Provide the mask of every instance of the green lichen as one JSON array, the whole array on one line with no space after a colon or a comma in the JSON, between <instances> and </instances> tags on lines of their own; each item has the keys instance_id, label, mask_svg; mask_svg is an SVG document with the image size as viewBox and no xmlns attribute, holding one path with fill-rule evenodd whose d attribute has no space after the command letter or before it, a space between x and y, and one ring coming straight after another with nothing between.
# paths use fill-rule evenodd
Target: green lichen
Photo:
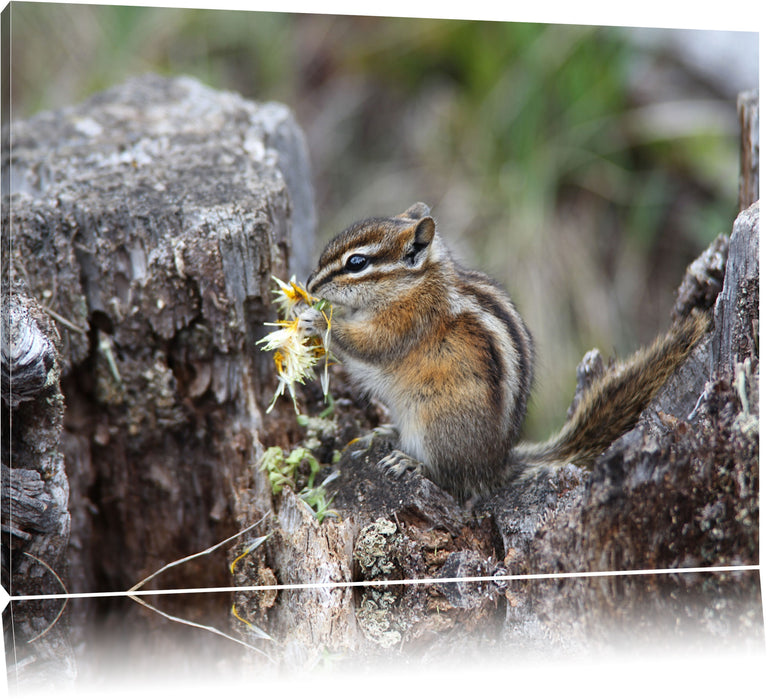
<instances>
[{"instance_id":1,"label":"green lichen","mask_svg":"<svg viewBox=\"0 0 776 700\"><path fill-rule=\"evenodd\" d=\"M398 536L396 524L384 518L378 518L376 521L364 527L359 534L354 550L354 556L367 580L371 580L388 577L394 574L398 568L392 557Z\"/></svg>"},{"instance_id":2,"label":"green lichen","mask_svg":"<svg viewBox=\"0 0 776 700\"><path fill-rule=\"evenodd\" d=\"M311 450L306 447L299 447L286 454L283 449L277 446L273 446L266 449L258 468L267 472L273 495L281 492L284 486L288 486L298 494L300 498L312 508L319 522L328 517L339 517L338 513L330 509L332 498L328 497L325 487L333 477L328 478L318 486L314 485L315 480L321 469L321 465ZM298 479L300 468L304 464L308 465L310 473L305 483L298 489Z\"/></svg>"}]
</instances>

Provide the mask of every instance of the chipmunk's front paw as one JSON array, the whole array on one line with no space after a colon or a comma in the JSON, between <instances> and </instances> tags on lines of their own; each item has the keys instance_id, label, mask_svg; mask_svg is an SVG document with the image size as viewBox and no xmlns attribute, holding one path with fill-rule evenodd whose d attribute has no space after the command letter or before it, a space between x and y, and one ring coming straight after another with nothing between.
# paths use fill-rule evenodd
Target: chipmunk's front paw
<instances>
[{"instance_id":1,"label":"chipmunk's front paw","mask_svg":"<svg viewBox=\"0 0 776 700\"><path fill-rule=\"evenodd\" d=\"M301 332L306 336L323 336L327 329L327 322L323 313L314 307L307 307L298 314L298 326Z\"/></svg>"},{"instance_id":2,"label":"chipmunk's front paw","mask_svg":"<svg viewBox=\"0 0 776 700\"><path fill-rule=\"evenodd\" d=\"M391 476L400 477L409 471L420 470L422 466L421 462L398 449L394 450L378 462L378 467L386 470Z\"/></svg>"},{"instance_id":3,"label":"chipmunk's front paw","mask_svg":"<svg viewBox=\"0 0 776 700\"><path fill-rule=\"evenodd\" d=\"M385 425L376 427L366 435L352 440L348 445L352 455L357 458L362 456L373 448L376 443L385 442L391 447L398 442L398 433L396 429L393 425Z\"/></svg>"}]
</instances>

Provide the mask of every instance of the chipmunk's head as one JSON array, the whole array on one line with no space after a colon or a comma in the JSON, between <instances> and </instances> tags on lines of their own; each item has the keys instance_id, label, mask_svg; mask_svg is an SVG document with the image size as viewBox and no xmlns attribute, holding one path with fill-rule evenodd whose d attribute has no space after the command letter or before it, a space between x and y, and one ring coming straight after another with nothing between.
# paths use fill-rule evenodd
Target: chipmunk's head
<instances>
[{"instance_id":1,"label":"chipmunk's head","mask_svg":"<svg viewBox=\"0 0 776 700\"><path fill-rule=\"evenodd\" d=\"M317 268L308 280L307 287L311 294L353 311L391 303L421 284L436 259L434 242L436 230L428 205L417 203L396 217L366 219L352 225L329 242L322 253Z\"/></svg>"}]
</instances>

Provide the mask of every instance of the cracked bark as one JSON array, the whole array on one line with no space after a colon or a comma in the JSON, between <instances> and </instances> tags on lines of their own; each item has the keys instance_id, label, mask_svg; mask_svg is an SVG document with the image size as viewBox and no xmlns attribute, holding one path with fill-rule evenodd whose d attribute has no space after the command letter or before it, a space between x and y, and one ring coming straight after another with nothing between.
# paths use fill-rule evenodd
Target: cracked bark
<instances>
[{"instance_id":1,"label":"cracked bark","mask_svg":"<svg viewBox=\"0 0 776 700\"><path fill-rule=\"evenodd\" d=\"M304 138L288 109L278 104L259 105L186 78L168 79L150 75L128 81L75 106L13 123L3 135L3 176L9 187L3 202L3 278L13 283L3 289L3 410L13 429L4 431L3 454L3 515L3 585L15 595L61 592L49 573L25 555L35 553L62 576L71 592L124 590L166 563L205 548L240 529L269 508L266 479L253 477L264 444L285 442L298 431L292 409L263 412L276 387L272 362L254 347L266 320L274 320L270 292L273 275L285 279L308 268L315 220ZM161 587L230 584L226 562L210 560L176 570L156 582ZM15 617L19 639L32 637L56 617L56 609L39 615L28 606ZM82 607L75 601L68 609L78 619ZM53 641L48 633L35 652Z\"/></svg>"}]
</instances>

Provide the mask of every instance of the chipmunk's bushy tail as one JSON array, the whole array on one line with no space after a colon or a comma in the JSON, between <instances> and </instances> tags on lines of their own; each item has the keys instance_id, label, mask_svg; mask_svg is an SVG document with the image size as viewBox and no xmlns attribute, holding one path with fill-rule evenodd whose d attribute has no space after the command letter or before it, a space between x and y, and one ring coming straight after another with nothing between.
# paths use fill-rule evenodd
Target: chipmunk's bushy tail
<instances>
[{"instance_id":1,"label":"chipmunk's bushy tail","mask_svg":"<svg viewBox=\"0 0 776 700\"><path fill-rule=\"evenodd\" d=\"M575 411L560 431L545 443L518 443L510 453L510 462L518 478L530 478L533 473L555 464L573 463L579 466L590 467L595 459L617 438L635 426L641 413L670 376L686 358L707 330L710 323L710 313L694 311L691 315L678 322L664 335L659 337L648 347L641 349L625 360L617 363L598 378L585 390Z\"/></svg>"}]
</instances>

